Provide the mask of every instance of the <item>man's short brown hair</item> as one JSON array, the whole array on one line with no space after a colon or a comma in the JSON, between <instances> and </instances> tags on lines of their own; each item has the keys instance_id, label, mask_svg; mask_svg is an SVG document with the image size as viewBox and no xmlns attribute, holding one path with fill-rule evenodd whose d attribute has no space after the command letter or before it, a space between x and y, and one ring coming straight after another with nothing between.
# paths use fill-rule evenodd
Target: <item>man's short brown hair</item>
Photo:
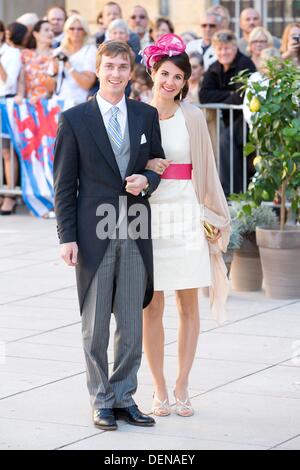
<instances>
[{"instance_id":1,"label":"man's short brown hair","mask_svg":"<svg viewBox=\"0 0 300 470\"><path fill-rule=\"evenodd\" d=\"M121 54L125 59L125 57L129 59L130 63L131 70L133 70L135 65L135 59L134 54L128 44L124 42L111 40L106 42L105 42L100 45L97 51L96 64L96 70L98 71L102 60L102 56L115 57Z\"/></svg>"}]
</instances>

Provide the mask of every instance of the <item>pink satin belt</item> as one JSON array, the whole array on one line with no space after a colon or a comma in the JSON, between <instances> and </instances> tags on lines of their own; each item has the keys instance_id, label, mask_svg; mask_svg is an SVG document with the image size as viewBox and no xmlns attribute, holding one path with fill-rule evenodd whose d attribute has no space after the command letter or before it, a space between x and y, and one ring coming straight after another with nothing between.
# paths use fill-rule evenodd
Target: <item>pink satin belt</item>
<instances>
[{"instance_id":1,"label":"pink satin belt","mask_svg":"<svg viewBox=\"0 0 300 470\"><path fill-rule=\"evenodd\" d=\"M169 166L164 172L161 176L162 179L167 179L186 180L191 180L192 178L192 164L170 164Z\"/></svg>"}]
</instances>

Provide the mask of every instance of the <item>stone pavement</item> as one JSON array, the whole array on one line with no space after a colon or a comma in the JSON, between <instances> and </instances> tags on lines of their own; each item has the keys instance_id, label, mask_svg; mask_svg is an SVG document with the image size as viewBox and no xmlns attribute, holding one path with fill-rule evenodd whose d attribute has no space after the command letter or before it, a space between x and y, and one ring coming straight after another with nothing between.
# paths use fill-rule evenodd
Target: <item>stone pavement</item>
<instances>
[{"instance_id":1,"label":"stone pavement","mask_svg":"<svg viewBox=\"0 0 300 470\"><path fill-rule=\"evenodd\" d=\"M218 328L209 315L207 299L203 300L201 307L201 334L190 382L190 393L196 413L194 417L186 419L174 415L158 419L155 428L136 428L121 422L118 432L103 432L93 427L85 380L84 361L81 345L80 324L73 270L64 266L58 255L55 220L38 220L24 213L0 219L0 449L110 449L114 450L147 449L187 449L191 450L214 449L300 449L300 356L300 313L300 301L287 301L266 299L263 293L231 293L228 305L230 322ZM176 372L176 335L177 317L173 296L169 294L165 313L166 347L165 371L171 396ZM135 399L143 411L150 412L152 391L150 375L144 359L139 374L139 388Z\"/></svg>"}]
</instances>

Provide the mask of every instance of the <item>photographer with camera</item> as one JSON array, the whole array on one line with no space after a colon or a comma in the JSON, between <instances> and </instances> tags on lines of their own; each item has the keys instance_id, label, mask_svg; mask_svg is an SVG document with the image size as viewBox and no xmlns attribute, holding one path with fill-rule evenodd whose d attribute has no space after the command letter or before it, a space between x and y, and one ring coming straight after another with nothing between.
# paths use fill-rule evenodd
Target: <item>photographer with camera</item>
<instances>
[{"instance_id":1,"label":"photographer with camera","mask_svg":"<svg viewBox=\"0 0 300 470\"><path fill-rule=\"evenodd\" d=\"M60 48L57 48L54 52L58 66L58 70L56 91L56 95L65 102L65 109L72 106L85 102L87 99L89 91L96 81L96 48L94 44L89 44L89 28L85 19L79 15L73 15L66 21L64 28L65 36Z\"/></svg>"},{"instance_id":2,"label":"photographer with camera","mask_svg":"<svg viewBox=\"0 0 300 470\"><path fill-rule=\"evenodd\" d=\"M283 59L292 59L300 68L300 23L292 23L287 25L283 32L282 41L281 51Z\"/></svg>"}]
</instances>

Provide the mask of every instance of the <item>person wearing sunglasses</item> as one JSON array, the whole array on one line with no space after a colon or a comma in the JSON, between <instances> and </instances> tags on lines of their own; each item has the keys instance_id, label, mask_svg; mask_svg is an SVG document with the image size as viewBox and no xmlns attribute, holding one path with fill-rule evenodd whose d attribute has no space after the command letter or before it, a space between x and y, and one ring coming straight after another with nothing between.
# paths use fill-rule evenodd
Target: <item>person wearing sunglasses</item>
<instances>
[{"instance_id":1,"label":"person wearing sunglasses","mask_svg":"<svg viewBox=\"0 0 300 470\"><path fill-rule=\"evenodd\" d=\"M71 15L65 23L64 30L65 35L60 48L56 49L54 53L57 58L58 64L58 71L56 93L59 99L63 100L65 108L85 102L88 97L89 91L96 82L96 48L94 44L89 44L89 28L86 20L81 15Z\"/></svg>"},{"instance_id":2,"label":"person wearing sunglasses","mask_svg":"<svg viewBox=\"0 0 300 470\"><path fill-rule=\"evenodd\" d=\"M141 44L141 48L142 50L146 47L152 43L149 30L149 18L147 10L143 6L137 5L132 8L128 23L131 30L139 36Z\"/></svg>"},{"instance_id":3,"label":"person wearing sunglasses","mask_svg":"<svg viewBox=\"0 0 300 470\"><path fill-rule=\"evenodd\" d=\"M213 13L209 14L204 14L201 20L200 24L202 31L202 37L193 41L189 42L187 46L187 53L198 52L203 56L204 66L204 70L207 70L212 63L215 62L216 58L215 53L212 46L212 38L214 34L218 29L218 26L220 18L218 14Z\"/></svg>"}]
</instances>

